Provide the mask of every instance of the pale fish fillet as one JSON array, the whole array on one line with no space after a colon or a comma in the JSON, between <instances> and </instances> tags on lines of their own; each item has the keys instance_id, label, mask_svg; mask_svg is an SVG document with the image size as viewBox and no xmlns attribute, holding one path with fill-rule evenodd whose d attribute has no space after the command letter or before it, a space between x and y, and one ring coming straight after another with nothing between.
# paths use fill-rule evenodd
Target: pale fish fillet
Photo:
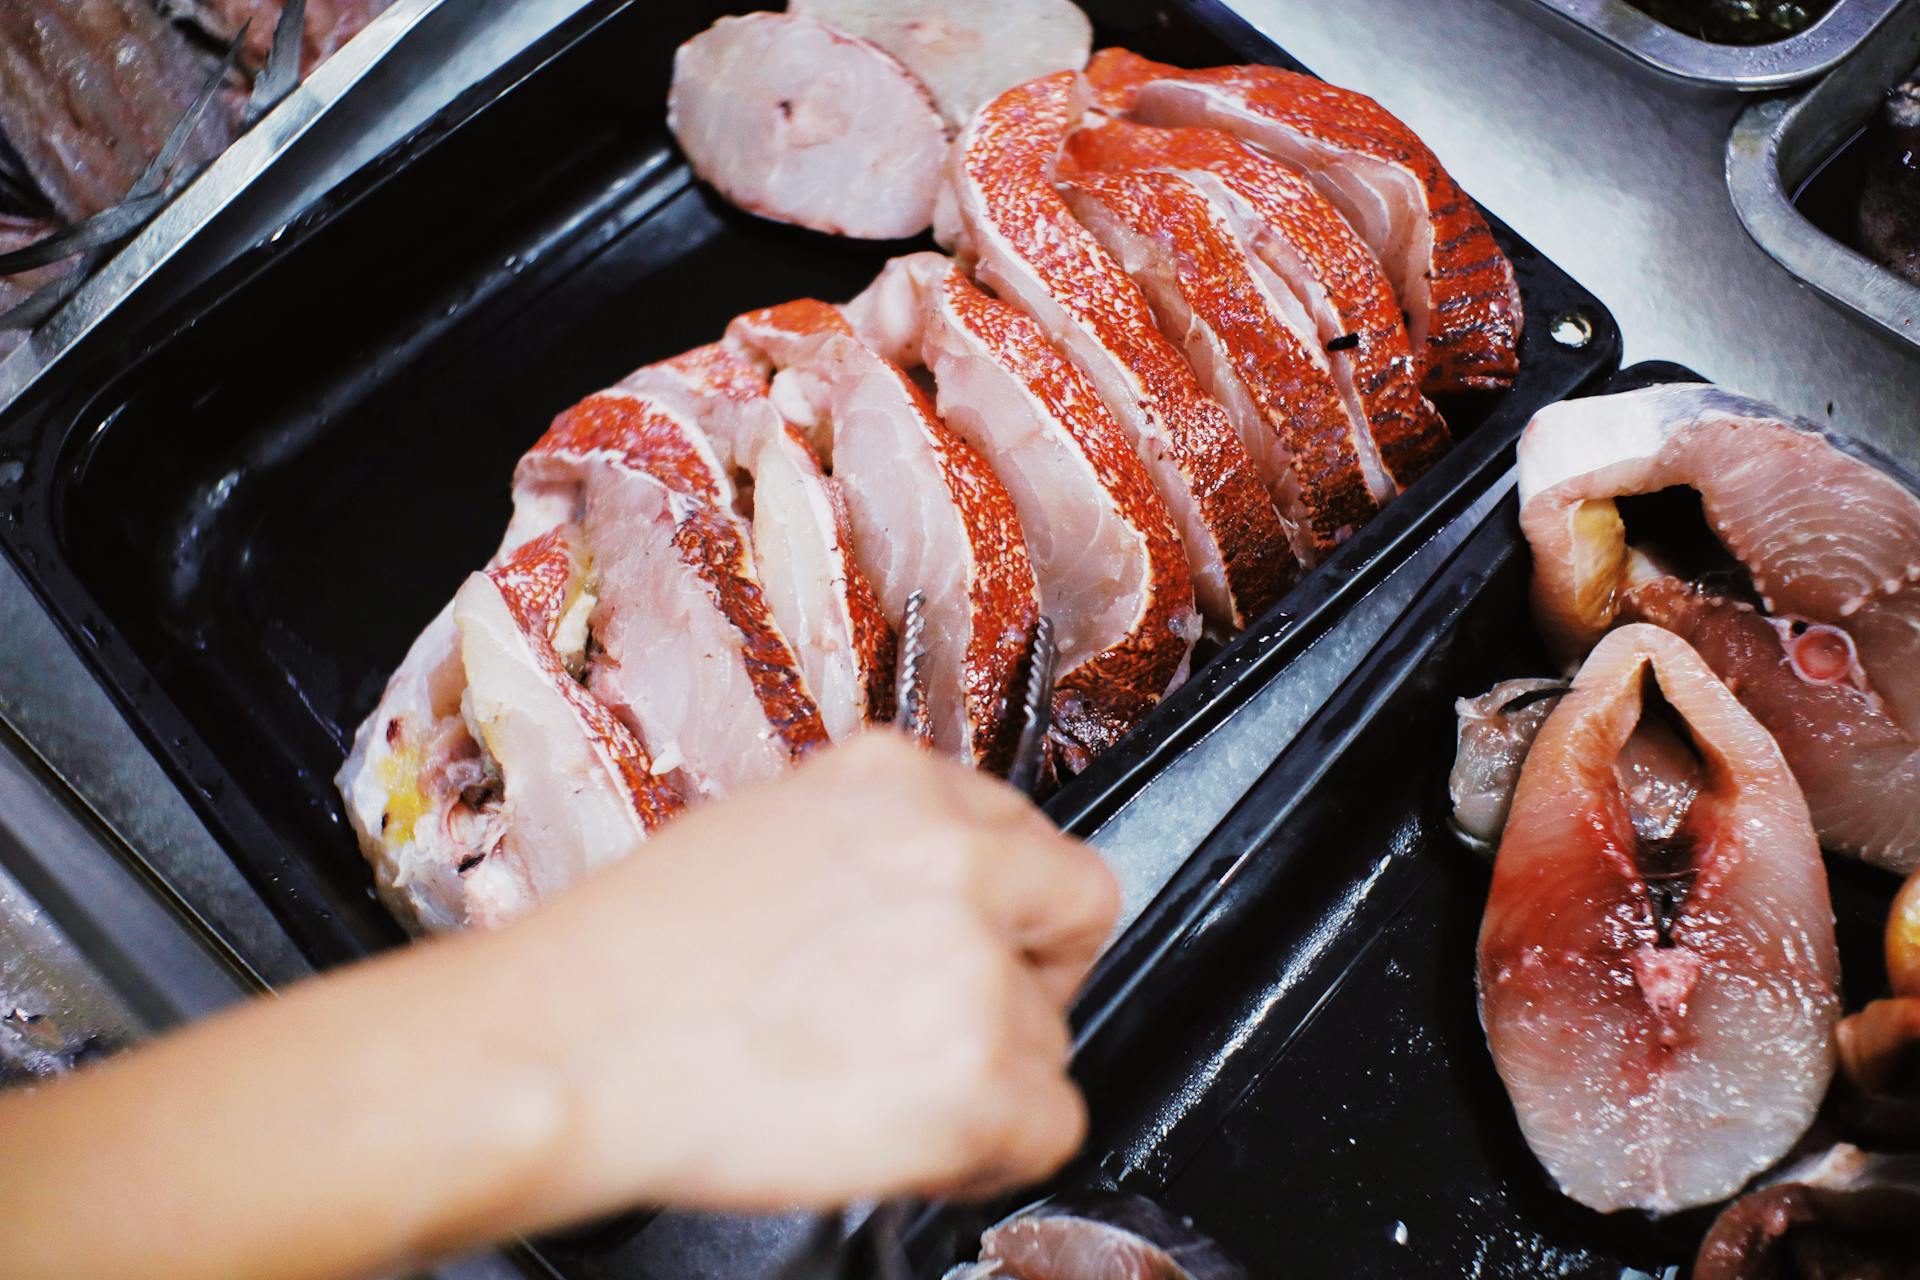
<instances>
[{"instance_id":1,"label":"pale fish fillet","mask_svg":"<svg viewBox=\"0 0 1920 1280\"><path fill-rule=\"evenodd\" d=\"M451 606L467 681L464 703L467 721L483 745L497 780L480 790L499 793L474 819L498 836L456 867L462 898L455 919L462 924L493 926L516 918L586 875L634 853L651 832L680 809L679 795L652 772L652 760L632 731L574 677L585 661L586 616L592 605L578 529L562 526L523 546L501 564L470 577Z\"/></svg>"},{"instance_id":2,"label":"pale fish fillet","mask_svg":"<svg viewBox=\"0 0 1920 1280\"><path fill-rule=\"evenodd\" d=\"M1892 464L1752 400L1708 386L1682 385L1568 402L1536 414L1518 448L1523 526L1534 556L1534 614L1556 655L1573 661L1632 604L1646 618L1690 635L1714 669L1732 680L1747 707L1776 733L1829 846L1901 869L1920 859L1920 802L1913 785L1920 762L1920 501ZM1680 486L1696 489L1713 533L1746 569L1770 617L1748 616L1676 584L1655 589L1663 574L1630 548L1615 498ZM1823 666L1822 648L1833 649L1834 670Z\"/></svg>"},{"instance_id":3,"label":"pale fish fillet","mask_svg":"<svg viewBox=\"0 0 1920 1280\"><path fill-rule=\"evenodd\" d=\"M1481 215L1428 148L1408 127L1369 98L1301 74L1259 64L1190 71L1151 62L1125 50L1109 49L1096 54L1087 70L1107 106L1148 124L1215 127L1240 137L1304 172L1322 191L1378 256L1407 314L1409 333L1424 370L1423 387L1430 392L1498 389L1510 385L1517 372L1524 313L1515 274Z\"/></svg>"},{"instance_id":4,"label":"pale fish fillet","mask_svg":"<svg viewBox=\"0 0 1920 1280\"><path fill-rule=\"evenodd\" d=\"M637 370L620 385L656 397L698 422L737 487L736 510L751 523L762 588L777 624L799 657L808 688L831 738L840 741L867 725L892 718L895 641L870 583L853 559L851 523L844 496L803 437L785 421L770 399L767 372L737 345L721 341Z\"/></svg>"},{"instance_id":5,"label":"pale fish fillet","mask_svg":"<svg viewBox=\"0 0 1920 1280\"><path fill-rule=\"evenodd\" d=\"M467 919L466 888L459 871L499 839L498 809L467 803L467 796L485 791L491 771L462 709L467 677L461 660L459 635L450 601L422 631L388 682L377 705L357 729L352 746L334 780L385 904L409 928L436 930L457 927ZM521 494L492 566L501 565L511 553L573 518L573 502L566 495Z\"/></svg>"},{"instance_id":6,"label":"pale fish fillet","mask_svg":"<svg viewBox=\"0 0 1920 1280\"><path fill-rule=\"evenodd\" d=\"M1504 829L1522 766L1541 725L1566 686L1561 681L1538 678L1518 678L1499 682L1483 695L1456 700L1456 757L1447 782L1456 830L1480 852L1492 853Z\"/></svg>"},{"instance_id":7,"label":"pale fish fillet","mask_svg":"<svg viewBox=\"0 0 1920 1280\"><path fill-rule=\"evenodd\" d=\"M1247 1272L1187 1223L1152 1202L1137 1196L1112 1195L1087 1198L1081 1201L1049 1201L1006 1220L987 1231L982 1239L981 1262L999 1268L986 1273L1012 1280L1248 1280Z\"/></svg>"},{"instance_id":8,"label":"pale fish fillet","mask_svg":"<svg viewBox=\"0 0 1920 1280\"><path fill-rule=\"evenodd\" d=\"M1805 803L1772 738L1681 639L1653 626L1631 624L1604 638L1540 731L1526 760L1499 851L1479 942L1480 1013L1493 1057L1533 1152L1569 1197L1602 1212L1633 1208L1661 1215L1723 1199L1788 1151L1809 1126L1833 1076L1839 971L1825 873ZM1617 771L1619 756L1641 719L1643 682L1649 669L1709 766L1705 784L1673 839L1646 843L1635 830Z\"/></svg>"},{"instance_id":9,"label":"pale fish fillet","mask_svg":"<svg viewBox=\"0 0 1920 1280\"><path fill-rule=\"evenodd\" d=\"M924 83L949 125L962 125L978 107L1019 83L1052 72L1084 68L1091 50L1092 30L1085 12L1068 0L974 0L960 5L947 0L790 0L787 10L871 41L891 54Z\"/></svg>"},{"instance_id":10,"label":"pale fish fillet","mask_svg":"<svg viewBox=\"0 0 1920 1280\"><path fill-rule=\"evenodd\" d=\"M696 172L738 207L761 216L834 234L871 239L905 238L925 230L931 219L947 137L946 127L922 83L882 48L808 18L764 11L722 19L677 50L668 101L668 123Z\"/></svg>"},{"instance_id":11,"label":"pale fish fillet","mask_svg":"<svg viewBox=\"0 0 1920 1280\"><path fill-rule=\"evenodd\" d=\"M1280 519L1235 428L1161 332L1139 287L1074 217L1054 186L1054 172L1063 144L1085 115L1089 90L1077 73L1058 73L1015 87L981 109L955 139L935 232L1000 297L1026 311L1093 384L1140 454L1182 534L1201 612L1223 630L1244 626L1274 605L1301 570Z\"/></svg>"},{"instance_id":12,"label":"pale fish fillet","mask_svg":"<svg viewBox=\"0 0 1920 1280\"><path fill-rule=\"evenodd\" d=\"M729 327L728 338L781 370L775 381L775 404L792 405L828 447L820 451L847 500L857 563L872 584L890 624L899 629L910 594L924 591L929 697L936 747L982 767L1001 770L1009 763L1017 729L1011 703L1039 612L1034 572L1011 498L984 459L941 420L924 391L903 371L861 344L837 308L812 299L739 316Z\"/></svg>"},{"instance_id":13,"label":"pale fish fillet","mask_svg":"<svg viewBox=\"0 0 1920 1280\"><path fill-rule=\"evenodd\" d=\"M1420 373L1400 306L1374 254L1327 199L1301 174L1218 129L1160 128L1116 120L1077 131L1069 140L1063 171L1160 169L1183 174L1210 198L1241 241L1291 291L1308 314L1344 399L1366 428L1373 447L1362 454L1375 500L1385 502L1429 470L1450 446L1449 432L1438 410L1419 392Z\"/></svg>"},{"instance_id":14,"label":"pale fish fillet","mask_svg":"<svg viewBox=\"0 0 1920 1280\"><path fill-rule=\"evenodd\" d=\"M1033 562L1043 609L1053 619L1059 652L1052 732L1060 764L1075 773L1134 726L1184 674L1199 628L1189 573L1173 522L1137 454L1086 378L1057 352L1029 316L979 290L951 258L925 253L894 260L845 313L864 342L908 367L923 366L934 376L938 414L990 462L1014 502Z\"/></svg>"},{"instance_id":15,"label":"pale fish fillet","mask_svg":"<svg viewBox=\"0 0 1920 1280\"><path fill-rule=\"evenodd\" d=\"M1164 332L1185 354L1203 386L1227 411L1268 487L1302 564L1316 565L1378 509L1363 458L1374 453L1370 433L1341 397L1328 361L1298 300L1238 241L1225 219L1194 184L1172 172L1090 172L1062 183L1062 192L1077 217L1142 287Z\"/></svg>"},{"instance_id":16,"label":"pale fish fillet","mask_svg":"<svg viewBox=\"0 0 1920 1280\"><path fill-rule=\"evenodd\" d=\"M588 666L588 686L636 728L653 755L655 769L671 773L689 799L715 796L776 775L828 737L794 652L767 608L747 528L733 510L734 487L700 429L662 404L627 389L599 392L561 414L516 469L516 492L571 492L579 505L599 603L590 621L599 650Z\"/></svg>"}]
</instances>

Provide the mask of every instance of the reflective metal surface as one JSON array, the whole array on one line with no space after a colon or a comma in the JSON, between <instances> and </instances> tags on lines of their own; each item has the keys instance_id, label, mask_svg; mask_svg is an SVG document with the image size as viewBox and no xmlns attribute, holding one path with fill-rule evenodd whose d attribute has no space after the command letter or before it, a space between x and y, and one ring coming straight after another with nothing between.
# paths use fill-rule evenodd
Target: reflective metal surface
<instances>
[{"instance_id":1,"label":"reflective metal surface","mask_svg":"<svg viewBox=\"0 0 1920 1280\"><path fill-rule=\"evenodd\" d=\"M1902 4L1902 0L1840 0L1827 14L1799 34L1768 44L1745 46L1712 42L1689 36L1657 20L1623 0L1535 0L1590 36L1619 50L1657 72L1676 79L1744 91L1772 90L1803 83L1829 71Z\"/></svg>"},{"instance_id":2,"label":"reflective metal surface","mask_svg":"<svg viewBox=\"0 0 1920 1280\"><path fill-rule=\"evenodd\" d=\"M1831 300L1909 342L1920 344L1920 288L1815 226L1795 205L1794 194L1870 121L1891 87L1907 77L1920 61L1920 6L1908 5L1830 78L1798 98L1758 102L1740 116L1729 142L1725 173L1734 204L1747 231L1783 267Z\"/></svg>"}]
</instances>

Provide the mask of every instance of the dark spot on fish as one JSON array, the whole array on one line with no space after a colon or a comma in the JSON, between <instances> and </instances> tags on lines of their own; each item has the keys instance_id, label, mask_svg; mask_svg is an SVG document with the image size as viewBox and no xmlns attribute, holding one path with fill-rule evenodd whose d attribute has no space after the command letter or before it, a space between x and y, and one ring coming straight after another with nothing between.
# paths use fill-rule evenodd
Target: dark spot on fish
<instances>
[{"instance_id":1,"label":"dark spot on fish","mask_svg":"<svg viewBox=\"0 0 1920 1280\"><path fill-rule=\"evenodd\" d=\"M1571 690L1571 684L1560 684L1536 689L1517 695L1499 707L1499 714L1505 715L1510 714L1545 700L1561 697Z\"/></svg>"},{"instance_id":2,"label":"dark spot on fish","mask_svg":"<svg viewBox=\"0 0 1920 1280\"><path fill-rule=\"evenodd\" d=\"M1351 350L1359 346L1362 336L1356 332L1350 332L1336 337L1327 341L1325 345L1327 351L1332 352Z\"/></svg>"},{"instance_id":3,"label":"dark spot on fish","mask_svg":"<svg viewBox=\"0 0 1920 1280\"><path fill-rule=\"evenodd\" d=\"M500 780L492 776L480 782L475 783L463 788L460 796L462 803L471 808L477 810L500 798L501 793Z\"/></svg>"},{"instance_id":4,"label":"dark spot on fish","mask_svg":"<svg viewBox=\"0 0 1920 1280\"><path fill-rule=\"evenodd\" d=\"M1805 634L1809 628L1807 620L1795 618L1790 625L1790 629L1793 635L1797 637Z\"/></svg>"},{"instance_id":5,"label":"dark spot on fish","mask_svg":"<svg viewBox=\"0 0 1920 1280\"><path fill-rule=\"evenodd\" d=\"M782 115L783 119L790 120L793 114L793 105L791 100L782 100L778 101L777 106Z\"/></svg>"},{"instance_id":6,"label":"dark spot on fish","mask_svg":"<svg viewBox=\"0 0 1920 1280\"><path fill-rule=\"evenodd\" d=\"M460 861L457 867L458 873L463 875L470 871L484 861L487 854L483 851L468 856Z\"/></svg>"},{"instance_id":7,"label":"dark spot on fish","mask_svg":"<svg viewBox=\"0 0 1920 1280\"><path fill-rule=\"evenodd\" d=\"M1636 843L1636 863L1647 888L1660 948L1675 946L1671 931L1696 882L1698 873L1693 835L1684 828L1669 838L1657 840L1640 839Z\"/></svg>"},{"instance_id":8,"label":"dark spot on fish","mask_svg":"<svg viewBox=\"0 0 1920 1280\"><path fill-rule=\"evenodd\" d=\"M386 731L386 739L389 747L397 747L403 735L401 720L397 717L390 721Z\"/></svg>"},{"instance_id":9,"label":"dark spot on fish","mask_svg":"<svg viewBox=\"0 0 1920 1280\"><path fill-rule=\"evenodd\" d=\"M382 833L385 833L391 823L392 818L390 813L383 812L381 816L381 821L380 825Z\"/></svg>"}]
</instances>

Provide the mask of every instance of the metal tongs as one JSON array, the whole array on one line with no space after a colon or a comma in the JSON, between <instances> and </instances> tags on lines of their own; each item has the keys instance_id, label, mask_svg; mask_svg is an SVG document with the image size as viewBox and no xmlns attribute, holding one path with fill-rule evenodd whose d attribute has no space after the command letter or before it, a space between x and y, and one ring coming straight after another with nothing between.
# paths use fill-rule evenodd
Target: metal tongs
<instances>
[{"instance_id":1,"label":"metal tongs","mask_svg":"<svg viewBox=\"0 0 1920 1280\"><path fill-rule=\"evenodd\" d=\"M802 1253L782 1271L779 1280L911 1280L912 1269L903 1244L903 1231L917 1208L911 1201L893 1200L877 1203L865 1220L864 1249L845 1240L846 1217L838 1213L815 1214ZM1030 796L1036 796L1045 779L1046 744L1050 726L1058 650L1051 619L1042 615L1035 624L1020 709L1020 731L1006 780ZM932 745L932 718L927 689L924 591L916 591L908 598L899 641L894 726L919 745Z\"/></svg>"}]
</instances>

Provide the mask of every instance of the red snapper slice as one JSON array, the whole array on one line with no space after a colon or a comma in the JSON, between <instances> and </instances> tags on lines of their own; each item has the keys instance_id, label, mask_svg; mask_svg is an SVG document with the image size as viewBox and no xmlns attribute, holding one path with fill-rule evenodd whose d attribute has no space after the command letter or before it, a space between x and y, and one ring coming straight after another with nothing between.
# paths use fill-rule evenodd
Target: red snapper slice
<instances>
[{"instance_id":1,"label":"red snapper slice","mask_svg":"<svg viewBox=\"0 0 1920 1280\"><path fill-rule=\"evenodd\" d=\"M946 127L920 80L879 47L805 17L758 11L720 20L677 50L668 101L668 123L696 172L738 207L764 217L834 234L873 239L909 238L929 226L946 144Z\"/></svg>"},{"instance_id":2,"label":"red snapper slice","mask_svg":"<svg viewBox=\"0 0 1920 1280\"><path fill-rule=\"evenodd\" d=\"M1400 299L1428 392L1499 389L1510 385L1517 372L1524 312L1512 265L1498 247L1484 218L1416 134L1372 99L1297 73L1256 65L1190 71L1151 62L1123 49L1106 49L1095 55L1087 71L1106 106L1153 125L1214 126L1254 144L1307 174L1378 256Z\"/></svg>"},{"instance_id":3,"label":"red snapper slice","mask_svg":"<svg viewBox=\"0 0 1920 1280\"><path fill-rule=\"evenodd\" d=\"M1161 169L1181 174L1202 190L1226 218L1242 244L1281 280L1307 311L1343 395L1371 438L1369 485L1383 502L1424 474L1450 446L1446 423L1419 391L1419 372L1400 307L1377 260L1333 206L1300 174L1217 129L1149 127L1120 120L1077 131L1067 144L1068 171ZM1383 483L1372 474L1374 453L1391 478Z\"/></svg>"},{"instance_id":4,"label":"red snapper slice","mask_svg":"<svg viewBox=\"0 0 1920 1280\"><path fill-rule=\"evenodd\" d=\"M851 523L844 496L807 443L772 404L765 369L737 345L721 341L638 370L620 385L658 398L696 420L742 491L735 505L751 523L762 587L776 623L799 657L808 688L831 738L840 741L867 725L891 719L895 642L871 585L853 560Z\"/></svg>"},{"instance_id":5,"label":"red snapper slice","mask_svg":"<svg viewBox=\"0 0 1920 1280\"><path fill-rule=\"evenodd\" d=\"M656 401L619 389L598 393L560 415L516 471L516 492L567 492L579 503L600 599L590 623L602 653L590 665L588 685L639 730L661 771L673 770L689 797L717 795L777 774L828 736L792 648L774 620L759 582L748 531L733 512L734 487L700 430Z\"/></svg>"},{"instance_id":6,"label":"red snapper slice","mask_svg":"<svg viewBox=\"0 0 1920 1280\"><path fill-rule=\"evenodd\" d=\"M932 372L940 417L991 462L1019 513L1045 610L1054 621L1061 663L1054 696L1054 745L1065 768L1074 773L1131 729L1184 674L1199 627L1187 565L1171 517L1129 441L1083 374L1061 356L1029 316L977 289L953 261L935 253L894 260L870 289L846 309L849 318L868 345Z\"/></svg>"},{"instance_id":7,"label":"red snapper slice","mask_svg":"<svg viewBox=\"0 0 1920 1280\"><path fill-rule=\"evenodd\" d=\"M492 838L456 866L461 895L453 911L460 924L496 925L516 917L598 868L627 856L681 806L678 794L653 772L653 761L630 729L578 681L575 671L584 666L588 611L593 607L578 530L562 526L522 547L503 563L471 577L456 596L452 606L467 683L466 701L470 722L490 761L488 782L473 790L498 793L480 804L472 822L487 826Z\"/></svg>"},{"instance_id":8,"label":"red snapper slice","mask_svg":"<svg viewBox=\"0 0 1920 1280\"><path fill-rule=\"evenodd\" d=\"M819 20L839 30L867 39L894 56L924 83L949 125L964 124L977 108L1009 88L1042 74L1085 67L1091 49L1092 29L1085 12L1068 0L976 0L959 6L947 0L790 0L788 12Z\"/></svg>"},{"instance_id":9,"label":"red snapper slice","mask_svg":"<svg viewBox=\"0 0 1920 1280\"><path fill-rule=\"evenodd\" d=\"M1723 1199L1786 1152L1808 1127L1833 1075L1838 963L1825 876L1804 801L1772 739L1682 640L1651 625L1630 625L1603 639L1540 731L1527 758L1500 847L1479 943L1480 1012L1492 1053L1530 1147L1569 1196L1602 1212L1636 1207L1660 1215ZM1702 789L1671 838L1647 842L1634 829L1616 763L1641 717L1643 681L1649 669L1705 762Z\"/></svg>"},{"instance_id":10,"label":"red snapper slice","mask_svg":"<svg viewBox=\"0 0 1920 1280\"><path fill-rule=\"evenodd\" d=\"M1242 627L1276 602L1300 572L1278 514L1232 424L1158 328L1140 289L1072 214L1052 183L1064 141L1085 116L1088 89L1079 74L1060 72L1011 89L979 111L956 138L935 231L998 296L1026 311L1093 384L1144 460L1183 537L1199 606L1210 621L1223 628Z\"/></svg>"},{"instance_id":11,"label":"red snapper slice","mask_svg":"<svg viewBox=\"0 0 1920 1280\"><path fill-rule=\"evenodd\" d=\"M941 420L925 393L907 374L860 343L838 308L810 299L743 315L729 326L729 339L780 368L774 401L801 418L827 447L819 451L846 498L856 561L874 588L889 623L898 630L912 592L924 591L930 697L936 747L988 769L1005 770L1018 732L1011 706L1039 609L1033 568L1012 500L985 460Z\"/></svg>"},{"instance_id":12,"label":"red snapper slice","mask_svg":"<svg viewBox=\"0 0 1920 1280\"><path fill-rule=\"evenodd\" d=\"M1224 219L1198 188L1178 175L1155 172L1089 173L1063 183L1062 192L1078 218L1140 285L1169 339L1180 344L1203 387L1226 409L1271 493L1300 561L1315 565L1378 509L1362 454L1371 454L1371 437L1342 400L1328 363L1297 301L1243 248Z\"/></svg>"}]
</instances>

